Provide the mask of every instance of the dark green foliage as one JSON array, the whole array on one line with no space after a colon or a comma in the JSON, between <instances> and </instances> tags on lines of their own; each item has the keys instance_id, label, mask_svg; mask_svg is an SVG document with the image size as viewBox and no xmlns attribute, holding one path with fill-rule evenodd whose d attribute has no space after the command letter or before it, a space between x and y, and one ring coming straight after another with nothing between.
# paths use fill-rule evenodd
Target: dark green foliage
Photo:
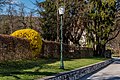
<instances>
[{"instance_id":1,"label":"dark green foliage","mask_svg":"<svg viewBox=\"0 0 120 80\"><path fill-rule=\"evenodd\" d=\"M44 32L43 37L45 38L43 39L52 40L56 40L59 35L60 19L60 15L58 13L58 9L61 5L64 6L65 6L65 14L63 16L63 42L68 44L69 42L69 40L75 44L80 45L79 42L80 39L83 32L85 28L85 25L83 21L84 21L86 9L84 8L86 7L83 0L79 1L80 0L46 0L45 2L39 3L39 7L40 7L39 13L41 16L40 20L42 23L42 28Z\"/></svg>"},{"instance_id":2,"label":"dark green foliage","mask_svg":"<svg viewBox=\"0 0 120 80\"><path fill-rule=\"evenodd\" d=\"M57 26L57 9L55 3L56 0L50 1L52 0L46 0L45 2L39 3L39 7L40 7L39 13L41 16L40 20L42 24L42 29L44 32L44 34L42 35L44 39L51 40L55 40L57 36L56 34Z\"/></svg>"},{"instance_id":3,"label":"dark green foliage","mask_svg":"<svg viewBox=\"0 0 120 80\"><path fill-rule=\"evenodd\" d=\"M89 18L88 16L89 20L87 29L88 33L88 38L90 42L91 40L94 46L95 52L96 50L96 55L103 56L104 56L105 47L108 42L113 39L118 35L119 31L118 25L117 27L115 24L115 18L116 8L116 4L115 0L90 0L89 7L90 5ZM112 36L113 32L116 32L117 30L117 33L113 35Z\"/></svg>"}]
</instances>

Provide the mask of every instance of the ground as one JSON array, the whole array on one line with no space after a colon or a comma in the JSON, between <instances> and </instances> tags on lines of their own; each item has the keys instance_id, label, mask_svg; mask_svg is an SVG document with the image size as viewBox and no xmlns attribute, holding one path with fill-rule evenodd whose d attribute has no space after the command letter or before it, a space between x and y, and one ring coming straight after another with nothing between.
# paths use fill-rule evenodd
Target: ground
<instances>
[{"instance_id":1,"label":"ground","mask_svg":"<svg viewBox=\"0 0 120 80\"><path fill-rule=\"evenodd\" d=\"M114 60L116 61L114 62L108 66L97 72L96 73L87 75L81 79L79 80L120 80L120 58Z\"/></svg>"},{"instance_id":2,"label":"ground","mask_svg":"<svg viewBox=\"0 0 120 80\"><path fill-rule=\"evenodd\" d=\"M20 79L25 80L33 80L38 78L42 78L43 77L52 75L56 74L60 72L68 71L78 68L92 64L102 61L107 60L104 58L84 58L80 59L65 59L64 62L65 66L65 70L59 69L60 65L60 60L56 59L45 59L29 60L14 61L4 62L5 63L0 63L0 80L14 80L18 79L22 80Z\"/></svg>"}]
</instances>

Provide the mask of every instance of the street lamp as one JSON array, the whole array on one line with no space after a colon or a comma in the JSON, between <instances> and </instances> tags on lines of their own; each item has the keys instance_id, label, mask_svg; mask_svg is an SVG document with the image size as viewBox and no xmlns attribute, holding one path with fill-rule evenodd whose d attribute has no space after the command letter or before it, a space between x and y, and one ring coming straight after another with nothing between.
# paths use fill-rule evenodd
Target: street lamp
<instances>
[{"instance_id":1,"label":"street lamp","mask_svg":"<svg viewBox=\"0 0 120 80\"><path fill-rule=\"evenodd\" d=\"M63 39L63 32L62 31L63 23L62 18L63 20L63 15L65 11L65 10L64 6L62 6L58 9L59 11L59 13L61 17L61 24L60 29L61 35L60 39L61 37L60 42L61 43L60 50L60 54L61 52L60 59L60 69L64 69L63 54L62 55L63 49L63 45L62 47Z\"/></svg>"}]
</instances>

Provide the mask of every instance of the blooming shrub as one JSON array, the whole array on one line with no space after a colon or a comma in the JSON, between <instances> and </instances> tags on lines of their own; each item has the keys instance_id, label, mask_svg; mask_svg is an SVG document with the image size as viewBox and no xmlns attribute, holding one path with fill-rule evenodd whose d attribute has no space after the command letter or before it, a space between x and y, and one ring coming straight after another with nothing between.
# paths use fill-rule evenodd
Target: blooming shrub
<instances>
[{"instance_id":1,"label":"blooming shrub","mask_svg":"<svg viewBox=\"0 0 120 80\"><path fill-rule=\"evenodd\" d=\"M22 30L18 30L11 34L11 36L20 37L18 38L23 38L27 39L30 43L30 47L33 52L32 52L34 56L40 53L40 51L42 47L42 41L41 37L39 33L32 29L20 29Z\"/></svg>"}]
</instances>

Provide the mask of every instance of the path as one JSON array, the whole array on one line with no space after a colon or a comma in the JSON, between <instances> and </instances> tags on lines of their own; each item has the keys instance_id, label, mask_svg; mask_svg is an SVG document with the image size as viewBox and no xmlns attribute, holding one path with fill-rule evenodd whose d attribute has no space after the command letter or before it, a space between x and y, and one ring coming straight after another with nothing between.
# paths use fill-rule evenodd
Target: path
<instances>
[{"instance_id":1,"label":"path","mask_svg":"<svg viewBox=\"0 0 120 80\"><path fill-rule=\"evenodd\" d=\"M99 71L94 74L91 74L87 75L81 79L79 80L120 80L120 59L115 59L115 62L114 62L105 68Z\"/></svg>"}]
</instances>

